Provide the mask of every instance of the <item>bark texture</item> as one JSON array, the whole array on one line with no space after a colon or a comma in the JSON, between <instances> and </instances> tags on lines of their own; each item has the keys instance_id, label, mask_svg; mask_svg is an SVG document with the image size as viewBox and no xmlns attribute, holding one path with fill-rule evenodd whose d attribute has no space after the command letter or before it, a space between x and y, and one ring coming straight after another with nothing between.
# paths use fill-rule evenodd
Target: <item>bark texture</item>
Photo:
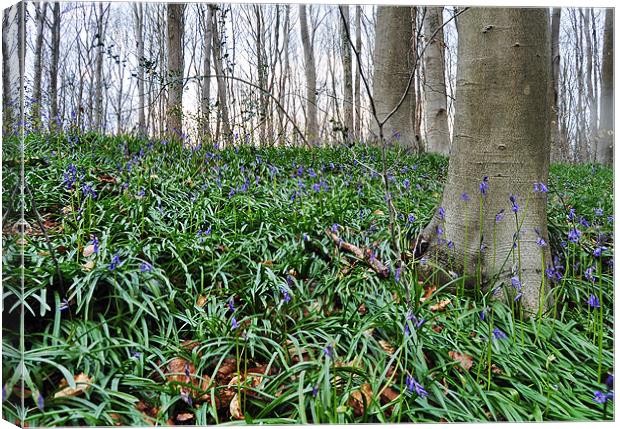
<instances>
[{"instance_id":1,"label":"bark texture","mask_svg":"<svg viewBox=\"0 0 620 429\"><path fill-rule=\"evenodd\" d=\"M549 159L549 112L548 105L550 70L549 13L547 9L505 8L472 8L459 17L459 31L457 97L459 104L456 114L454 136L447 180L441 205L445 213L443 219L438 213L423 234L429 242L428 254L430 259L437 255L440 264L465 274L472 280L481 275L483 289L493 288L499 297L514 297L516 290L511 285L511 277L516 276L522 284L520 303L527 312L535 312L549 302L541 296L545 265L551 262L548 248L537 245L538 232L547 243L546 193L533 192L533 183L547 183ZM479 186L486 175L490 189L482 196ZM512 211L511 195L516 196L517 214ZM496 223L496 213L505 213L504 219ZM519 221L518 246L513 247ZM464 202L463 193L467 193L471 199ZM444 240L452 241L455 246L448 246Z\"/></svg>"},{"instance_id":2,"label":"bark texture","mask_svg":"<svg viewBox=\"0 0 620 429\"><path fill-rule=\"evenodd\" d=\"M606 9L605 16L605 21L603 47L603 55L601 77L601 91L600 114L601 114L597 152L597 161L607 165L613 165L614 118L613 73L614 75L613 56L614 49L613 44L614 22L613 9Z\"/></svg>"},{"instance_id":3,"label":"bark texture","mask_svg":"<svg viewBox=\"0 0 620 429\"><path fill-rule=\"evenodd\" d=\"M444 66L444 39L442 26L443 22L443 7L428 7L424 23L424 34L427 45L424 55L425 69L424 96L426 104L425 115L427 151L448 155L450 150L450 137L448 125L447 105Z\"/></svg>"},{"instance_id":4,"label":"bark texture","mask_svg":"<svg viewBox=\"0 0 620 429\"><path fill-rule=\"evenodd\" d=\"M412 32L411 9L407 7L379 6L377 10L376 36L374 55L373 95L379 120L383 120L398 104L405 91L415 60L412 48ZM412 111L415 107L411 95L413 88L410 88L404 102L391 118L386 122L383 128L384 137L389 141L398 140L406 147L415 149L417 147L412 118ZM379 131L373 119L372 133L379 138Z\"/></svg>"},{"instance_id":5,"label":"bark texture","mask_svg":"<svg viewBox=\"0 0 620 429\"><path fill-rule=\"evenodd\" d=\"M60 12L60 3L56 2L53 6L53 19L51 29L51 60L49 72L50 76L49 88L50 108L49 116L50 124L50 128L54 128L59 117L58 104L58 80L59 66L60 44L60 21L61 17Z\"/></svg>"},{"instance_id":6,"label":"bark texture","mask_svg":"<svg viewBox=\"0 0 620 429\"><path fill-rule=\"evenodd\" d=\"M184 4L172 3L167 5L167 31L168 67L168 79L169 87L167 109L167 132L170 138L180 138L183 126L183 107L182 103L183 89L184 60L183 51L183 14Z\"/></svg>"},{"instance_id":7,"label":"bark texture","mask_svg":"<svg viewBox=\"0 0 620 429\"><path fill-rule=\"evenodd\" d=\"M560 81L560 50L559 39L561 16L561 8L555 8L552 10L551 25L551 38L552 90L550 120L551 134L551 162L568 162L569 149L567 140L561 131L560 122L558 116L559 111Z\"/></svg>"},{"instance_id":8,"label":"bark texture","mask_svg":"<svg viewBox=\"0 0 620 429\"><path fill-rule=\"evenodd\" d=\"M34 124L39 125L41 124L41 112L42 78L42 59L44 34L46 14L48 3L43 3L42 5L36 4L35 7L37 27L37 31L34 54L35 55L34 62L33 91L32 118Z\"/></svg>"},{"instance_id":9,"label":"bark texture","mask_svg":"<svg viewBox=\"0 0 620 429\"><path fill-rule=\"evenodd\" d=\"M213 56L217 82L218 94L218 105L220 120L222 128L222 132L225 141L230 142L232 141L232 131L231 129L228 108L226 81L224 74L223 60L221 52L222 45L216 10L217 10L215 6L209 5L212 11L213 33Z\"/></svg>"},{"instance_id":10,"label":"bark texture","mask_svg":"<svg viewBox=\"0 0 620 429\"><path fill-rule=\"evenodd\" d=\"M316 143L319 136L319 131L317 115L316 78L316 70L313 46L308 27L308 21L306 9L306 5L299 5L299 13L301 37L304 55L305 78L306 84L306 136L310 142Z\"/></svg>"},{"instance_id":11,"label":"bark texture","mask_svg":"<svg viewBox=\"0 0 620 429\"><path fill-rule=\"evenodd\" d=\"M213 29L212 12L211 8L207 6L205 11L204 26L204 59L203 66L202 89L201 111L202 115L202 129L205 136L209 139L211 138L210 131L210 99L211 95L210 88L211 61L212 51Z\"/></svg>"},{"instance_id":12,"label":"bark texture","mask_svg":"<svg viewBox=\"0 0 620 429\"><path fill-rule=\"evenodd\" d=\"M340 27L341 50L343 71L343 87L344 91L343 110L343 133L347 139L352 139L354 130L353 115L353 91L352 68L352 55L349 37L351 36L350 29L350 22L349 9L348 5L339 6L341 12Z\"/></svg>"},{"instance_id":13,"label":"bark texture","mask_svg":"<svg viewBox=\"0 0 620 429\"><path fill-rule=\"evenodd\" d=\"M133 5L134 9L134 16L136 40L136 48L138 60L137 76L138 100L138 131L141 135L147 133L145 110L145 69L144 65L145 60L144 39L144 9L142 3L136 3Z\"/></svg>"}]
</instances>

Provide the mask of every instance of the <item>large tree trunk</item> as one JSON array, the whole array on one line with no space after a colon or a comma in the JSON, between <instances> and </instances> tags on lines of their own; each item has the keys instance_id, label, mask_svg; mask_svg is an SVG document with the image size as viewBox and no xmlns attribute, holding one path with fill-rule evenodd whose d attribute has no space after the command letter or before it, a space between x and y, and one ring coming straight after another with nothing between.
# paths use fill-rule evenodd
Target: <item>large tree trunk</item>
<instances>
[{"instance_id":1,"label":"large tree trunk","mask_svg":"<svg viewBox=\"0 0 620 429\"><path fill-rule=\"evenodd\" d=\"M60 43L60 3L55 2L53 8L53 19L51 29L51 57L49 73L50 77L49 89L50 107L49 117L51 130L56 128L58 119L59 121L58 100L58 81L59 65Z\"/></svg>"},{"instance_id":2,"label":"large tree trunk","mask_svg":"<svg viewBox=\"0 0 620 429\"><path fill-rule=\"evenodd\" d=\"M34 62L33 91L32 117L33 123L38 127L41 123L41 108L42 102L41 98L42 94L42 59L46 13L48 4L46 3L41 4L43 5L35 4L37 27L37 31L34 54L35 55Z\"/></svg>"},{"instance_id":3,"label":"large tree trunk","mask_svg":"<svg viewBox=\"0 0 620 429\"><path fill-rule=\"evenodd\" d=\"M427 45L424 55L425 65L425 75L424 90L426 106L425 115L427 145L428 151L448 155L450 150L450 137L448 125L447 104L444 65L444 40L442 27L443 23L443 7L428 7L424 23L424 34Z\"/></svg>"},{"instance_id":4,"label":"large tree trunk","mask_svg":"<svg viewBox=\"0 0 620 429\"><path fill-rule=\"evenodd\" d=\"M145 75L144 71L145 67L144 36L144 13L143 4L138 2L133 4L134 8L135 29L136 37L136 46L138 61L137 77L138 81L137 85L138 91L138 132L141 134L147 134L147 129L145 111Z\"/></svg>"},{"instance_id":5,"label":"large tree trunk","mask_svg":"<svg viewBox=\"0 0 620 429\"><path fill-rule=\"evenodd\" d=\"M341 14L340 25L341 50L344 82L343 119L343 134L347 140L352 138L354 129L353 118L353 91L352 68L352 55L349 37L351 36L350 31L350 25L349 8L348 5L339 6Z\"/></svg>"},{"instance_id":6,"label":"large tree trunk","mask_svg":"<svg viewBox=\"0 0 620 429\"><path fill-rule=\"evenodd\" d=\"M215 6L209 5L212 9L213 35L213 52L214 64L217 77L218 95L218 107L220 115L218 119L222 127L222 133L226 142L232 142L232 132L229 118L227 100L226 83L224 75L223 61L221 53L221 48L220 31L218 28L217 16Z\"/></svg>"},{"instance_id":7,"label":"large tree trunk","mask_svg":"<svg viewBox=\"0 0 620 429\"><path fill-rule=\"evenodd\" d=\"M183 92L184 61L183 38L183 12L185 5L177 3L169 3L167 6L167 38L168 60L168 99L166 116L167 120L167 135L171 138L179 139L183 131L183 106L182 102Z\"/></svg>"},{"instance_id":8,"label":"large tree trunk","mask_svg":"<svg viewBox=\"0 0 620 429\"><path fill-rule=\"evenodd\" d=\"M533 183L547 183L549 159L549 113L548 104L550 71L549 14L548 9L516 8L472 8L460 16L459 27L457 98L459 102L456 113L454 136L446 184L441 204L445 217L438 213L422 235L429 241L428 258L437 257L439 263L467 276L469 286L478 284L477 276L487 288L498 288L497 295L504 298L516 296L510 278L516 275L522 284L520 303L528 313L543 309L547 303L542 288L545 266L551 263L548 247L538 247L536 229L547 242L546 193L533 192ZM515 195L519 208L517 214L512 211L511 195ZM489 188L484 196L479 189L486 176ZM521 226L515 249L516 219ZM507 214L503 220L496 222L496 215L500 212ZM467 193L472 199L465 202L462 194ZM455 246L450 246L440 240L450 240ZM492 281L497 274L499 282Z\"/></svg>"},{"instance_id":9,"label":"large tree trunk","mask_svg":"<svg viewBox=\"0 0 620 429\"><path fill-rule=\"evenodd\" d=\"M373 96L376 108L376 112L379 120L383 121L387 116L398 104L406 90L408 81L415 62L414 53L412 47L412 20L411 7L379 6L377 10L376 36L374 56ZM414 131L412 111L415 107L412 99L413 85L400 107L383 126L383 137L389 141L398 140L406 147L417 149L417 142ZM372 130L376 137L381 137L374 118Z\"/></svg>"},{"instance_id":10,"label":"large tree trunk","mask_svg":"<svg viewBox=\"0 0 620 429\"><path fill-rule=\"evenodd\" d=\"M319 132L317 116L316 77L316 71L314 54L313 49L313 44L309 33L308 24L308 20L306 10L306 5L299 5L299 14L301 37L304 55L304 61L306 88L306 135L308 140L312 143L316 143L319 136Z\"/></svg>"},{"instance_id":11,"label":"large tree trunk","mask_svg":"<svg viewBox=\"0 0 620 429\"><path fill-rule=\"evenodd\" d=\"M614 114L613 76L614 72L613 62L614 58L613 53L614 49L613 45L614 25L613 9L609 8L605 10L605 21L603 47L603 54L601 78L601 90L600 113L601 114L597 152L597 161L607 165L613 165Z\"/></svg>"},{"instance_id":12,"label":"large tree trunk","mask_svg":"<svg viewBox=\"0 0 620 429\"><path fill-rule=\"evenodd\" d=\"M587 157L585 161L590 162L595 158L596 146L595 139L597 132L598 125L597 110L595 104L593 66L593 49L591 20L590 9L582 9L581 12L584 17L585 49L586 47L586 77L585 77L587 93L587 104L589 115L587 123L588 127L588 136L587 134L588 146Z\"/></svg>"}]
</instances>

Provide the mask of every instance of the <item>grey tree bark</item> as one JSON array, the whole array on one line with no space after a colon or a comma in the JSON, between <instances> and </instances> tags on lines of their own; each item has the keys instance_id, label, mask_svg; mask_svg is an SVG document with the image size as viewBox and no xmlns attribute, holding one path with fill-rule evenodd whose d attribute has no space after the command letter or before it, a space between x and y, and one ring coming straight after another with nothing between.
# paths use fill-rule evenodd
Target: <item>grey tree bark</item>
<instances>
[{"instance_id":1,"label":"grey tree bark","mask_svg":"<svg viewBox=\"0 0 620 429\"><path fill-rule=\"evenodd\" d=\"M224 74L223 61L221 53L221 46L220 31L218 27L217 15L215 6L209 5L212 11L213 31L213 52L214 64L217 77L218 95L218 101L219 117L225 141L229 142L232 141L232 134L228 111L226 85Z\"/></svg>"},{"instance_id":2,"label":"grey tree bark","mask_svg":"<svg viewBox=\"0 0 620 429\"><path fill-rule=\"evenodd\" d=\"M105 46L105 33L103 21L104 21L104 14L103 3L99 3L99 11L97 17L97 35L95 39L97 44L96 52L95 85L95 128L97 131L101 131L104 124L103 102L104 103L103 91L104 87L103 78L103 54Z\"/></svg>"},{"instance_id":3,"label":"grey tree bark","mask_svg":"<svg viewBox=\"0 0 620 429\"><path fill-rule=\"evenodd\" d=\"M559 118L560 76L560 48L559 39L561 16L561 8L553 8L551 19L551 51L552 73L552 90L550 120L551 134L551 162L568 162L569 149L567 140L561 129Z\"/></svg>"},{"instance_id":4,"label":"grey tree bark","mask_svg":"<svg viewBox=\"0 0 620 429\"><path fill-rule=\"evenodd\" d=\"M511 285L511 277L517 277L522 286L520 302L526 313L534 313L549 303L544 275L546 265L551 263L549 248L537 245L537 233L548 242L546 209L547 197L545 193L533 191L533 183L547 183L550 150L549 139L549 92L550 66L549 9L519 8L471 8L459 17L458 67L457 96L459 103L456 111L454 137L448 171L448 176L441 203L443 216L438 212L422 234L429 244L427 254L429 258L436 258L441 265L468 276L467 287L483 284L483 289L497 289L497 297L515 297L516 290ZM479 187L486 176L489 188L483 196ZM512 209L511 194L519 208L515 214ZM496 223L497 213L504 213L506 218ZM444 240L450 240L455 246L448 246ZM472 200L461 197L466 192Z\"/></svg>"},{"instance_id":5,"label":"grey tree bark","mask_svg":"<svg viewBox=\"0 0 620 429\"><path fill-rule=\"evenodd\" d=\"M304 60L306 91L306 135L309 142L316 143L319 136L319 131L317 115L316 78L316 70L312 39L309 32L306 5L299 5L299 14L301 37L304 55Z\"/></svg>"},{"instance_id":6,"label":"grey tree bark","mask_svg":"<svg viewBox=\"0 0 620 429\"><path fill-rule=\"evenodd\" d=\"M142 3L138 2L133 4L136 41L136 53L138 60L137 78L138 100L138 132L141 134L147 134L147 129L145 111L145 69L144 64L145 60L144 37L144 11Z\"/></svg>"},{"instance_id":7,"label":"grey tree bark","mask_svg":"<svg viewBox=\"0 0 620 429\"><path fill-rule=\"evenodd\" d=\"M213 30L212 9L207 6L205 11L204 26L204 60L203 67L202 90L201 110L202 116L202 131L209 140L211 138L209 122L210 120L210 101L211 93L210 88L211 60L212 52Z\"/></svg>"},{"instance_id":8,"label":"grey tree bark","mask_svg":"<svg viewBox=\"0 0 620 429\"><path fill-rule=\"evenodd\" d=\"M51 56L49 72L50 77L49 88L50 110L49 114L50 126L52 129L56 126L56 122L59 118L58 103L58 80L59 66L60 44L60 22L61 18L60 11L60 2L55 2L53 6L53 20L51 26Z\"/></svg>"},{"instance_id":9,"label":"grey tree bark","mask_svg":"<svg viewBox=\"0 0 620 429\"><path fill-rule=\"evenodd\" d=\"M41 125L41 108L42 102L41 98L42 94L42 59L44 36L45 22L48 3L41 4L43 5L35 4L35 17L37 24L37 32L35 44L34 57L33 95L32 116L33 122L37 125Z\"/></svg>"},{"instance_id":10,"label":"grey tree bark","mask_svg":"<svg viewBox=\"0 0 620 429\"><path fill-rule=\"evenodd\" d=\"M386 117L398 103L405 92L415 59L412 47L412 32L411 11L410 7L378 6L377 11L376 33L374 57L373 94L377 114L380 120ZM384 137L389 141L396 139L406 147L416 149L417 145L413 124L412 112L415 107L412 98L410 90L401 106L383 127ZM378 138L379 131L374 121L371 131Z\"/></svg>"},{"instance_id":11,"label":"grey tree bark","mask_svg":"<svg viewBox=\"0 0 620 429\"><path fill-rule=\"evenodd\" d=\"M341 50L343 73L343 87L344 91L343 110L343 124L344 128L343 132L347 140L352 139L354 130L353 115L353 90L352 67L352 54L350 44L347 34L350 34L350 17L348 5L339 6L341 11L340 28L340 34Z\"/></svg>"},{"instance_id":12,"label":"grey tree bark","mask_svg":"<svg viewBox=\"0 0 620 429\"><path fill-rule=\"evenodd\" d=\"M443 7L427 7L424 23L424 34L427 45L424 55L425 69L424 93L426 106L425 115L427 146L427 151L448 155L450 151L450 137L448 125L447 104L445 78L444 43L443 28ZM435 37L428 39L437 31Z\"/></svg>"},{"instance_id":13,"label":"grey tree bark","mask_svg":"<svg viewBox=\"0 0 620 429\"><path fill-rule=\"evenodd\" d=\"M355 83L354 92L355 108L354 129L355 139L361 140L362 136L361 127L361 81L360 68L355 66ZM361 6L357 5L355 9L355 25L356 29L355 36L355 50L361 55L362 44L361 31Z\"/></svg>"},{"instance_id":14,"label":"grey tree bark","mask_svg":"<svg viewBox=\"0 0 620 429\"><path fill-rule=\"evenodd\" d=\"M614 25L613 9L609 8L605 10L605 21L603 39L603 55L601 77L600 120L599 137L597 149L597 161L607 165L613 165L614 118L614 109L613 78L614 72L613 59L614 45L613 47Z\"/></svg>"},{"instance_id":15,"label":"grey tree bark","mask_svg":"<svg viewBox=\"0 0 620 429\"><path fill-rule=\"evenodd\" d=\"M15 38L10 35L11 15L11 8L5 8L3 12L2 41L2 54L3 58L2 67L3 99L3 133L7 133L11 130L14 118L11 91L11 78L12 69L11 65L14 64L11 53L12 47L10 42Z\"/></svg>"},{"instance_id":16,"label":"grey tree bark","mask_svg":"<svg viewBox=\"0 0 620 429\"><path fill-rule=\"evenodd\" d=\"M183 105L182 101L183 91L184 62L183 47L183 22L184 4L170 3L167 6L167 38L168 60L168 99L166 116L167 120L167 133L170 138L179 138L183 131Z\"/></svg>"}]
</instances>

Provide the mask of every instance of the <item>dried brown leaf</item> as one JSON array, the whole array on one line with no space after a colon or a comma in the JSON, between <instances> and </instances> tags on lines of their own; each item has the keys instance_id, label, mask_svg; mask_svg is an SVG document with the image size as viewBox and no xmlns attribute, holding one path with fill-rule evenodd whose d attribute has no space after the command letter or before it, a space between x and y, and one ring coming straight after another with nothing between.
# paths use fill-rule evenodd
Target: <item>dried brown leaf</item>
<instances>
[{"instance_id":1,"label":"dried brown leaf","mask_svg":"<svg viewBox=\"0 0 620 429\"><path fill-rule=\"evenodd\" d=\"M429 308L432 311L445 311L446 307L451 303L451 300L449 299L445 299L433 305Z\"/></svg>"},{"instance_id":2,"label":"dried brown leaf","mask_svg":"<svg viewBox=\"0 0 620 429\"><path fill-rule=\"evenodd\" d=\"M386 353L391 355L392 354L395 352L395 348L388 342L384 340L379 340L378 342L381 347Z\"/></svg>"},{"instance_id":3,"label":"dried brown leaf","mask_svg":"<svg viewBox=\"0 0 620 429\"><path fill-rule=\"evenodd\" d=\"M465 353L461 353L454 351L449 351L448 354L453 360L459 363L460 367L466 371L469 371L473 365L473 357Z\"/></svg>"},{"instance_id":4,"label":"dried brown leaf","mask_svg":"<svg viewBox=\"0 0 620 429\"><path fill-rule=\"evenodd\" d=\"M90 244L85 247L84 246L83 253L82 251L84 257L88 257L95 253L95 248L94 244Z\"/></svg>"},{"instance_id":5,"label":"dried brown leaf","mask_svg":"<svg viewBox=\"0 0 620 429\"><path fill-rule=\"evenodd\" d=\"M348 404L353 408L355 416L360 416L364 414L365 407L368 407L371 403L373 395L372 391L372 387L368 384L363 384L360 388L352 392L349 399Z\"/></svg>"},{"instance_id":6,"label":"dried brown leaf","mask_svg":"<svg viewBox=\"0 0 620 429\"><path fill-rule=\"evenodd\" d=\"M54 398L59 398L73 396L77 396L86 391L90 388L90 384L92 383L92 379L83 373L74 376L75 388L68 386L66 380L62 379L64 383L61 383L61 388L64 384L66 387L59 391L54 394Z\"/></svg>"},{"instance_id":7,"label":"dried brown leaf","mask_svg":"<svg viewBox=\"0 0 620 429\"><path fill-rule=\"evenodd\" d=\"M238 420L243 420L244 416L241 409L240 399L238 394L235 394L230 403L229 408L230 413L232 418Z\"/></svg>"}]
</instances>

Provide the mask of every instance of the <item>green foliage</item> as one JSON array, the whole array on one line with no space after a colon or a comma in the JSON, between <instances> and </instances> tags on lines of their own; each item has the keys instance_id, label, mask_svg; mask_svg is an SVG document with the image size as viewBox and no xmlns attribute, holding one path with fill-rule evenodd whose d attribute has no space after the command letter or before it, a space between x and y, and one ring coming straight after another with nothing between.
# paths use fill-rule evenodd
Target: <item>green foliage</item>
<instances>
[{"instance_id":1,"label":"green foliage","mask_svg":"<svg viewBox=\"0 0 620 429\"><path fill-rule=\"evenodd\" d=\"M612 418L614 403L599 404L593 400L595 390L605 391L604 381L613 364L613 279L608 263L612 257L612 171L599 166L553 166L550 183L549 214L552 247L565 272L555 289L558 293L557 318L548 316L540 322L515 320L508 308L497 302L473 302L467 295L455 299L440 288L427 302L415 304L416 317L427 321L417 329L407 317L404 284L414 285L415 297L424 293L431 284L418 281L415 270L405 270L400 280L382 278L338 249L324 231L334 226L343 240L374 251L376 258L390 265L388 219L382 180L362 165L381 171L379 150L365 147L316 149L239 147L220 150L206 144L196 147L124 137L29 134L25 146L25 176L46 224L60 269L60 279L43 235L38 233L31 200L24 203L31 230L24 247L24 290L20 286L19 236L4 231L4 320L3 345L4 417L37 426L68 425L163 424L185 412L193 413L191 423L204 425L231 421L228 407L218 408L214 397L228 386L214 382L226 359L235 359L235 374L263 365L270 369L258 386L246 387L240 406L246 423L298 423L593 420ZM448 162L440 156L413 156L391 148L388 153L391 187L405 246L432 217L441 194ZM188 404L166 375L166 363L180 357L193 364L193 373L212 378L211 401ZM24 300L25 353L24 360L25 408L21 408L19 385L19 300ZM79 395L54 398L66 383L75 388L73 376L82 373L92 379L92 386ZM567 217L571 207L588 221L579 243L561 244L579 220ZM465 353L473 359L471 370L460 369L447 352ZM350 396L361 387L371 392L367 406L356 406ZM5 151L5 200L14 186L6 162L17 157ZM406 389L409 375L428 391L428 397ZM593 292L602 299L601 311L590 308L586 303ZM431 311L431 305L446 297L452 300L444 311ZM492 339L492 327L506 333L507 339ZM84 256L96 236L99 252ZM595 267L594 282L583 276L590 265ZM596 246L607 247L599 258L592 255ZM193 351L182 345L189 340L198 342ZM41 410L37 405L38 391L44 399ZM386 388L397 395L386 400Z\"/></svg>"}]
</instances>

